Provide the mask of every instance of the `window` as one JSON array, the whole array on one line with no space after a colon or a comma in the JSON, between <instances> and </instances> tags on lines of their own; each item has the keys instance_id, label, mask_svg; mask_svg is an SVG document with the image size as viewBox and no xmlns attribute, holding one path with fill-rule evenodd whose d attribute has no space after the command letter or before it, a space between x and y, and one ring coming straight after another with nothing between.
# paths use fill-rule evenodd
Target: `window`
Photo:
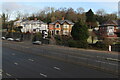
<instances>
[{"instance_id":1,"label":"window","mask_svg":"<svg viewBox=\"0 0 120 80\"><path fill-rule=\"evenodd\" d=\"M57 28L59 28L61 26L57 24L56 27Z\"/></svg>"},{"instance_id":2,"label":"window","mask_svg":"<svg viewBox=\"0 0 120 80\"><path fill-rule=\"evenodd\" d=\"M114 33L110 32L112 33L108 33L108 35L114 35Z\"/></svg>"},{"instance_id":3,"label":"window","mask_svg":"<svg viewBox=\"0 0 120 80\"><path fill-rule=\"evenodd\" d=\"M108 29L114 29L114 26L108 26Z\"/></svg>"},{"instance_id":4,"label":"window","mask_svg":"<svg viewBox=\"0 0 120 80\"><path fill-rule=\"evenodd\" d=\"M69 28L69 25L64 25L64 28Z\"/></svg>"}]
</instances>

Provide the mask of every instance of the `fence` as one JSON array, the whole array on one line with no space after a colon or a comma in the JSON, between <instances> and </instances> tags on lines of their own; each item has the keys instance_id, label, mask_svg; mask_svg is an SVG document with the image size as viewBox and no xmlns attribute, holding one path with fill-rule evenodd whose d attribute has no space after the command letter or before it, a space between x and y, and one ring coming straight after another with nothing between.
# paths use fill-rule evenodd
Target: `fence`
<instances>
[{"instance_id":1,"label":"fence","mask_svg":"<svg viewBox=\"0 0 120 80\"><path fill-rule=\"evenodd\" d=\"M114 51L120 52L120 44L116 44L111 46L113 52Z\"/></svg>"}]
</instances>

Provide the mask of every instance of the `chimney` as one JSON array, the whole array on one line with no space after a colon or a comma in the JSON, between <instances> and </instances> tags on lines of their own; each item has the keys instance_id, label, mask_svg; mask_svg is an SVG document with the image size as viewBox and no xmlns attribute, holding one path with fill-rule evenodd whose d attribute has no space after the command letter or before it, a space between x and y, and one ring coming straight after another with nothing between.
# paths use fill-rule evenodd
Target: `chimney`
<instances>
[{"instance_id":1,"label":"chimney","mask_svg":"<svg viewBox=\"0 0 120 80\"><path fill-rule=\"evenodd\" d=\"M64 20L64 17L62 17L62 20Z\"/></svg>"},{"instance_id":2,"label":"chimney","mask_svg":"<svg viewBox=\"0 0 120 80\"><path fill-rule=\"evenodd\" d=\"M37 18L34 18L35 21L37 21Z\"/></svg>"}]
</instances>

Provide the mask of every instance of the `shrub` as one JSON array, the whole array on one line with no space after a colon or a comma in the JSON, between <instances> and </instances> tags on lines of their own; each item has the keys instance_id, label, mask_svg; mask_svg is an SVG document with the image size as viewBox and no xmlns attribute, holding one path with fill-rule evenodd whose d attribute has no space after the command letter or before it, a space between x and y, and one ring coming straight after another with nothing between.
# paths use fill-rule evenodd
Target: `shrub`
<instances>
[{"instance_id":1,"label":"shrub","mask_svg":"<svg viewBox=\"0 0 120 80\"><path fill-rule=\"evenodd\" d=\"M108 45L107 45L103 42L96 42L95 47L96 47L103 50L107 50L108 49Z\"/></svg>"},{"instance_id":2,"label":"shrub","mask_svg":"<svg viewBox=\"0 0 120 80\"><path fill-rule=\"evenodd\" d=\"M69 40L68 43L69 48L70 47L74 47L78 46L77 42L74 40Z\"/></svg>"},{"instance_id":3,"label":"shrub","mask_svg":"<svg viewBox=\"0 0 120 80\"><path fill-rule=\"evenodd\" d=\"M82 48L88 48L88 46L87 42L79 41L73 40L69 40L68 43L69 47L73 47Z\"/></svg>"},{"instance_id":4,"label":"shrub","mask_svg":"<svg viewBox=\"0 0 120 80\"><path fill-rule=\"evenodd\" d=\"M33 37L32 41L41 41L42 39L42 34L40 33L36 33Z\"/></svg>"}]
</instances>

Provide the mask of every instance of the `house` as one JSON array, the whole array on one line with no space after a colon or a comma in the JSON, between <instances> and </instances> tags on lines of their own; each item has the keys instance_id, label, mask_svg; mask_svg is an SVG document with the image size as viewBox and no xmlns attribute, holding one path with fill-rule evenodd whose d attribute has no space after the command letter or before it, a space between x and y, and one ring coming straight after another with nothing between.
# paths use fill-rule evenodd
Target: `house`
<instances>
[{"instance_id":1,"label":"house","mask_svg":"<svg viewBox=\"0 0 120 80\"><path fill-rule=\"evenodd\" d=\"M74 23L68 20L64 20L64 16L62 19L63 20L57 20L49 24L49 31L51 34L52 35L66 35L70 36L71 35L71 31L74 24Z\"/></svg>"},{"instance_id":2,"label":"house","mask_svg":"<svg viewBox=\"0 0 120 80\"><path fill-rule=\"evenodd\" d=\"M45 23L39 20L38 21L36 17L34 20L29 20L25 19L19 20L15 22L14 23L15 27L21 27L21 31L24 33L28 33L26 32L33 33L40 32L44 34L48 35L48 25Z\"/></svg>"},{"instance_id":3,"label":"house","mask_svg":"<svg viewBox=\"0 0 120 80\"><path fill-rule=\"evenodd\" d=\"M120 37L118 34L120 33L120 27L119 23L120 21L118 20L110 20L106 22L100 26L99 27L99 35L103 37L110 38L116 38Z\"/></svg>"}]
</instances>

